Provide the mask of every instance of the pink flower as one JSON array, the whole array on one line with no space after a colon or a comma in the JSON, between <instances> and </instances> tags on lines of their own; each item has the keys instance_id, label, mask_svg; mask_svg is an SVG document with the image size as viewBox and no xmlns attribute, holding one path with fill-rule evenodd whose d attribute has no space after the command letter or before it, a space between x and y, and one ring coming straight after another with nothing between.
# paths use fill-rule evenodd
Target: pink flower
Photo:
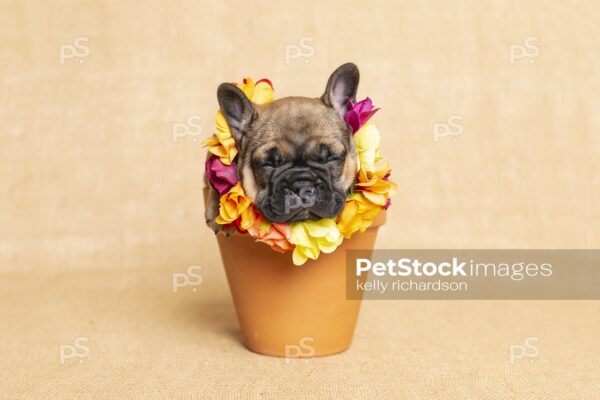
<instances>
[{"instance_id":1,"label":"pink flower","mask_svg":"<svg viewBox=\"0 0 600 400\"><path fill-rule=\"evenodd\" d=\"M357 132L363 124L364 125L380 108L373 108L373 105L371 99L367 97L367 98L363 100L353 104L351 100L347 99L349 109L344 116L345 121L352 129L353 133Z\"/></svg>"},{"instance_id":2,"label":"pink flower","mask_svg":"<svg viewBox=\"0 0 600 400\"><path fill-rule=\"evenodd\" d=\"M205 164L205 171L210 183L221 196L229 191L232 187L238 183L237 170L236 171L237 165L234 161L230 165L226 165L221 162L220 158L212 154L207 160Z\"/></svg>"},{"instance_id":3,"label":"pink flower","mask_svg":"<svg viewBox=\"0 0 600 400\"><path fill-rule=\"evenodd\" d=\"M253 226L250 227L247 232L258 241L265 243L270 246L274 250L282 253L286 251L294 248L294 245L290 243L291 233L291 228L289 224L281 223L271 223L264 218L257 210L255 210L256 216L256 220Z\"/></svg>"}]
</instances>

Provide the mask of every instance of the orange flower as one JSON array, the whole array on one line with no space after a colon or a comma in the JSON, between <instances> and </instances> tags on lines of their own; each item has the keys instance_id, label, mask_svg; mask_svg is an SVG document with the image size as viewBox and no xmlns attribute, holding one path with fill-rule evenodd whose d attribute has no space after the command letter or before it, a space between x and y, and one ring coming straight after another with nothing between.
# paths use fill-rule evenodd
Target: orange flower
<instances>
[{"instance_id":1,"label":"orange flower","mask_svg":"<svg viewBox=\"0 0 600 400\"><path fill-rule=\"evenodd\" d=\"M371 171L360 169L357 176L357 182L353 193L347 197L345 206L338 218L337 223L338 228L345 238L350 238L354 233L358 231L362 233L372 224L373 220L379 213L382 209L386 209L389 205L390 199L396 192L397 188L395 184L387 180L390 173L390 169L388 163L381 163L373 166Z\"/></svg>"},{"instance_id":2,"label":"orange flower","mask_svg":"<svg viewBox=\"0 0 600 400\"><path fill-rule=\"evenodd\" d=\"M289 241L291 237L291 228L289 224L276 223L272 223L265 219L260 213L256 212L256 219L254 224L248 229L248 233L258 241L268 244L272 249L282 253L286 251L295 248Z\"/></svg>"},{"instance_id":3,"label":"orange flower","mask_svg":"<svg viewBox=\"0 0 600 400\"><path fill-rule=\"evenodd\" d=\"M397 189L396 185L388 180L387 179L391 171L388 163L382 163L375 166L374 170L372 171L359 170L355 190L362 192L366 199L374 204L385 208L389 199L396 193Z\"/></svg>"},{"instance_id":4,"label":"orange flower","mask_svg":"<svg viewBox=\"0 0 600 400\"><path fill-rule=\"evenodd\" d=\"M375 204L366 198L362 192L353 192L347 199L344 207L337 220L337 227L346 239L349 239L355 232L360 231L362 234L371 225L374 219L382 209L382 207Z\"/></svg>"}]
</instances>

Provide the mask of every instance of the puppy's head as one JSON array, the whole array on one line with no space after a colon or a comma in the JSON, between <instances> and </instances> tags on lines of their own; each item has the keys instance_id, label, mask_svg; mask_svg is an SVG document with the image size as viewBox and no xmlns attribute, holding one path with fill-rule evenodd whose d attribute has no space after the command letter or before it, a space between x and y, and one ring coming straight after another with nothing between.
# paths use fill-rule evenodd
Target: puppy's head
<instances>
[{"instance_id":1,"label":"puppy's head","mask_svg":"<svg viewBox=\"0 0 600 400\"><path fill-rule=\"evenodd\" d=\"M339 67L329 78L324 94L319 98L293 97L282 98L266 105L254 105L236 85L225 83L219 86L217 96L222 113L228 122L238 149L238 174L246 195L251 198L264 216L273 222L290 222L334 217L341 212L346 196L353 186L356 173L356 150L350 129L344 121L343 116L347 110L347 99L354 101L359 81L359 71L354 64L348 63Z\"/></svg>"}]
</instances>

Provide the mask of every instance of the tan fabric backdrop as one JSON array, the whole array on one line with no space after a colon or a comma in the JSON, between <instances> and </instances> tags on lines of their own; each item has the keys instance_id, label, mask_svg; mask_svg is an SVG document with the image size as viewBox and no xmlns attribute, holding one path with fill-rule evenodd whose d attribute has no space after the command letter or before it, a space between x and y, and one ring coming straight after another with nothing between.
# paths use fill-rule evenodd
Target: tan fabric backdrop
<instances>
[{"instance_id":1,"label":"tan fabric backdrop","mask_svg":"<svg viewBox=\"0 0 600 400\"><path fill-rule=\"evenodd\" d=\"M281 365L262 360L252 368L255 357L218 334L223 326L236 330L213 234L204 225L201 193L204 153L198 140L212 133L218 83L249 77L272 79L278 95L320 96L330 73L341 63L355 61L362 73L359 97L370 96L382 110L375 118L383 136L383 155L392 161L393 177L400 189L377 244L382 248L596 248L600 247L600 53L599 2L523 1L337 1L0 1L0 267L3 289L1 309L5 355L2 375L17 398L54 397L54 379L88 382L100 398L110 383L108 370L130 365L152 366L135 376L160 393L188 393L192 399L194 383L218 397L237 398L257 380L256 371L272 374L278 385L251 392L250 398L310 397L369 395L433 398L541 398L533 394L546 390L545 398L568 398L577 388L598 388L598 307L596 303L373 303L365 307L356 353L289 369L298 392L286 392L286 371ZM166 353L125 346L133 359L96 347L96 367L102 369L101 384L86 376L93 360L73 375L66 374L56 355L59 342L72 341L78 330L66 301L91 303L81 320L103 320L109 325L86 328L97 344L109 331L123 334L120 317L103 318L119 304L102 305L103 286L123 289L121 310L153 316L144 290L153 278L134 278L136 271L148 272L162 286L150 304L170 295L170 271L184 271L189 265L203 265L205 288L200 300L215 317L200 323L204 358L215 360L226 345L233 347L213 372L176 376L185 392L149 377L182 368L180 364L151 364ZM506 386L505 364L508 343L520 341L531 332L547 339L543 354L554 355L530 369L510 373ZM86 297L82 287L52 286L66 275L82 280L96 294ZM26 354L35 361L18 375L7 374ZM191 310L171 299L173 318L194 318L180 315ZM236 384L239 392L226 392L228 375ZM413 347L432 347L423 354L410 356ZM157 329L165 344L174 333ZM380 375L357 379L361 370ZM128 282L139 291L125 296ZM469 379L458 372L459 365L472 374ZM170 355L185 356L175 344ZM444 330L462 338L445 339ZM401 335L404 347L392 339Z\"/></svg>"},{"instance_id":2,"label":"tan fabric backdrop","mask_svg":"<svg viewBox=\"0 0 600 400\"><path fill-rule=\"evenodd\" d=\"M2 269L77 268L199 262L214 255L215 243L203 225L201 191L204 150L190 135L173 142L173 125L194 116L204 135L212 134L216 85L246 76L271 78L279 95L320 96L329 74L342 62L355 61L363 74L358 96L370 96L383 109L376 118L383 136L384 155L391 160L400 190L381 244L387 247L598 247L600 243L599 167L600 130L600 34L595 21L600 8L594 0L569 6L554 2L481 3L477 2L257 2L14 2L3 2L0 15L2 41L1 174L2 183L0 236ZM462 119L463 135L433 140L433 124L446 122L454 115ZM538 56L509 61L510 46L531 37L537 38ZM88 56L59 60L59 45L73 45L76 38L87 38ZM300 53L313 56L285 59L286 45L299 46L305 37Z\"/></svg>"}]
</instances>

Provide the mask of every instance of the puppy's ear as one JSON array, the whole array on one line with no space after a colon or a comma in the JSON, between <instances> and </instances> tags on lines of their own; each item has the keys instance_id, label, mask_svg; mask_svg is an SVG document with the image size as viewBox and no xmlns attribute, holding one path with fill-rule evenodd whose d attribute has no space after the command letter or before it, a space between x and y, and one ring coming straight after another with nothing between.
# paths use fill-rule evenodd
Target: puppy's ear
<instances>
[{"instance_id":1,"label":"puppy's ear","mask_svg":"<svg viewBox=\"0 0 600 400\"><path fill-rule=\"evenodd\" d=\"M359 82L359 71L356 65L352 63L346 63L337 68L329 78L325 92L321 97L321 101L326 105L333 108L342 118L348 110L347 100L348 98L354 102L356 99L356 94Z\"/></svg>"},{"instance_id":2,"label":"puppy's ear","mask_svg":"<svg viewBox=\"0 0 600 400\"><path fill-rule=\"evenodd\" d=\"M255 109L251 102L241 90L233 84L229 83L223 83L218 87L217 94L218 102L221 110L230 127L233 136L238 145L242 140L256 116Z\"/></svg>"}]
</instances>

